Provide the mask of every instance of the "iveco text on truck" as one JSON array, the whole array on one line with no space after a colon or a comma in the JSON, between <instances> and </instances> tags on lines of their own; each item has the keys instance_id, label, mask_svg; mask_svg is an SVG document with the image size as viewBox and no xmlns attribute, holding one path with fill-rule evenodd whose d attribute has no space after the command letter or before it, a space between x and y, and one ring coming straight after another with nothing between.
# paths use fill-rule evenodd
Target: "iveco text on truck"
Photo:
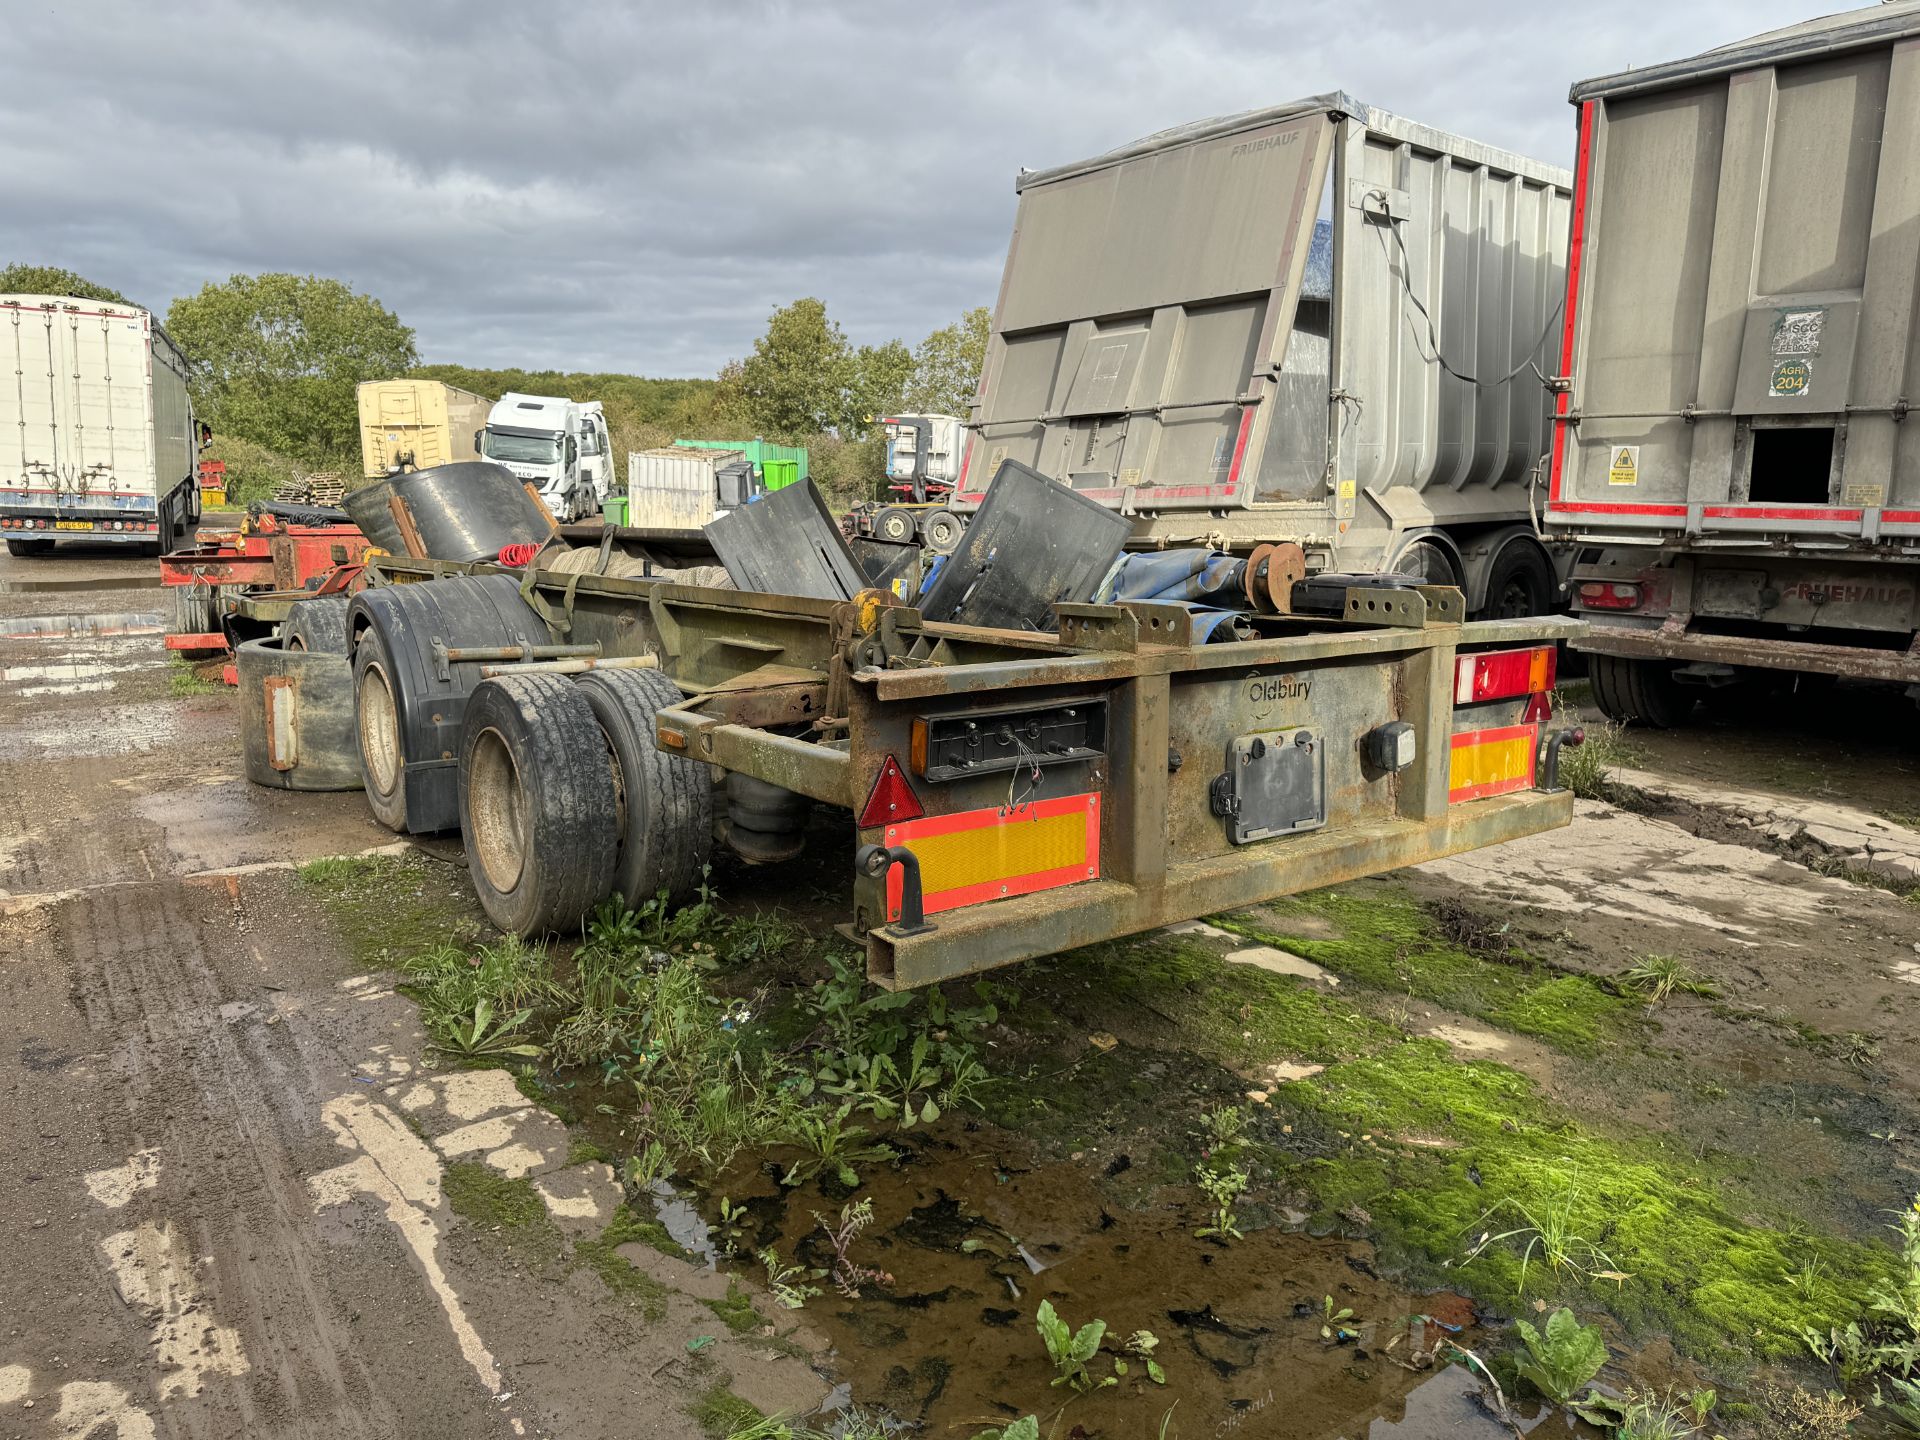
<instances>
[{"instance_id":1,"label":"iveco text on truck","mask_svg":"<svg viewBox=\"0 0 1920 1440\"><path fill-rule=\"evenodd\" d=\"M1662 727L1683 722L1710 688L1752 690L1767 679L1833 674L1920 686L1920 427L1909 411L1920 390L1920 185L1920 6L1901 2L1835 15L1680 60L1574 85L1579 131L1576 205L1547 523L1575 552L1573 602L1593 622L1586 640L1597 703L1614 718Z\"/></svg>"},{"instance_id":2,"label":"iveco text on truck","mask_svg":"<svg viewBox=\"0 0 1920 1440\"><path fill-rule=\"evenodd\" d=\"M0 532L13 556L45 554L60 538L141 545L156 554L178 549L192 534L201 516L197 471L198 446L185 358L147 311L136 306L57 296L0 294L0 371L11 372L11 382L0 386Z\"/></svg>"}]
</instances>

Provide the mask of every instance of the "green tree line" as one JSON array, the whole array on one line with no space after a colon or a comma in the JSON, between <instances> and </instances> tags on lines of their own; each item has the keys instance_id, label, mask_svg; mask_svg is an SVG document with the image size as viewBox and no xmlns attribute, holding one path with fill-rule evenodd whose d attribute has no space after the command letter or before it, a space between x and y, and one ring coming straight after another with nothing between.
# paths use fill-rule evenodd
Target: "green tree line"
<instances>
[{"instance_id":1,"label":"green tree line","mask_svg":"<svg viewBox=\"0 0 1920 1440\"><path fill-rule=\"evenodd\" d=\"M243 501L269 491L279 480L319 469L359 474L358 383L407 375L436 379L494 399L509 391L602 401L618 456L683 438L744 439L756 436L811 447L814 475L841 499L879 492L885 447L873 421L888 412L917 411L964 414L980 373L990 319L985 308L974 309L910 347L900 339L856 347L818 299L804 298L775 310L751 351L710 379L419 364L414 331L376 298L329 277L268 273L234 276L171 302L162 323L189 358L196 411L216 432L212 456L228 462L230 487ZM62 268L13 263L0 269L0 292L56 294L131 304L124 294Z\"/></svg>"}]
</instances>

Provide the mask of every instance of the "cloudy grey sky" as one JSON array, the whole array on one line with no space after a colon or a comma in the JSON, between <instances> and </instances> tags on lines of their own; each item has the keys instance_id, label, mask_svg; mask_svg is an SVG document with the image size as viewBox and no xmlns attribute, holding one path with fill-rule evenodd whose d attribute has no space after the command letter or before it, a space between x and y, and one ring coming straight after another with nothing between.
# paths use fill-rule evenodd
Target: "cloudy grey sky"
<instances>
[{"instance_id":1,"label":"cloudy grey sky","mask_svg":"<svg viewBox=\"0 0 1920 1440\"><path fill-rule=\"evenodd\" d=\"M1627 0L1567 7L1530 0L1272 0L1263 4L963 0L938 7L848 0L778 3L447 0L170 0L10 0L0 63L0 259L67 265L156 308L236 271L285 270L333 275L379 297L415 327L425 360L697 376L746 351L774 305L817 294L858 342L920 335L994 295L1012 215L1014 172L1079 159L1169 125L1339 88L1422 122L1562 164L1572 163L1571 80L1680 56L1834 8L1814 0Z\"/></svg>"}]
</instances>

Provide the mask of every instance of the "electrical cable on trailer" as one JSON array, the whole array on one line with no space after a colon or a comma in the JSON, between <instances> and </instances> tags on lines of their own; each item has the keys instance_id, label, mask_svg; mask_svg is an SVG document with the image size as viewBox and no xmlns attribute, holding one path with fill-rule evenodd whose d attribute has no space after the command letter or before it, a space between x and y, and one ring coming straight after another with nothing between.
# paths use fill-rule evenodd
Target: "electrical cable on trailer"
<instances>
[{"instance_id":1,"label":"electrical cable on trailer","mask_svg":"<svg viewBox=\"0 0 1920 1440\"><path fill-rule=\"evenodd\" d=\"M1553 393L1552 381L1539 368L1534 357L1554 332L1565 305L1564 294L1557 303L1539 339L1530 347L1521 363L1498 380L1484 381L1456 369L1441 354L1435 322L1427 307L1414 292L1411 283L1411 258L1400 230L1389 219L1385 227L1393 232L1402 260L1400 275L1405 293L1426 323L1429 355L1418 350L1420 337L1417 330L1413 330L1417 351L1426 362L1435 364L1446 373L1463 382L1480 389L1493 389L1506 385L1530 368L1544 388ZM1380 200L1384 206L1387 196L1376 189L1368 197ZM1391 270L1391 253L1386 250L1384 237L1379 240Z\"/></svg>"}]
</instances>

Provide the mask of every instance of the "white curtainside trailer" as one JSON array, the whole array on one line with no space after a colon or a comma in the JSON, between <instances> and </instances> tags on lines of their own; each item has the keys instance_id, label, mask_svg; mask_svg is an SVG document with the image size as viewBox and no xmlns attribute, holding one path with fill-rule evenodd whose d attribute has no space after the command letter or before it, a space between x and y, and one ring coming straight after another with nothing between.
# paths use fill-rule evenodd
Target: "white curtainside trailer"
<instances>
[{"instance_id":1,"label":"white curtainside trailer","mask_svg":"<svg viewBox=\"0 0 1920 1440\"><path fill-rule=\"evenodd\" d=\"M1564 288L1571 177L1561 169L1414 123L1336 93L1169 130L1091 160L1019 176L1016 218L953 510L976 510L1002 462L1018 462L1136 518L1135 545L1209 544L1244 552L1274 541L1301 546L1306 571L1406 572L1464 588L1471 610L1492 616L1542 613L1556 600L1558 579L1528 517L1550 434L1549 357Z\"/></svg>"},{"instance_id":2,"label":"white curtainside trailer","mask_svg":"<svg viewBox=\"0 0 1920 1440\"><path fill-rule=\"evenodd\" d=\"M1615 718L1662 726L1681 722L1705 692L1821 673L1920 685L1920 431L1909 407L1920 394L1920 165L1920 5L1906 1L1833 15L1680 60L1574 85L1579 137L1576 208L1547 527L1576 551L1572 597L1593 624L1579 647L1591 652L1596 699Z\"/></svg>"},{"instance_id":3,"label":"white curtainside trailer","mask_svg":"<svg viewBox=\"0 0 1920 1440\"><path fill-rule=\"evenodd\" d=\"M0 372L11 372L13 383L0 386L0 529L13 555L45 554L59 538L139 544L163 553L183 545L200 519L196 431L188 389L188 363L147 311L135 306L57 296L0 295Z\"/></svg>"}]
</instances>

